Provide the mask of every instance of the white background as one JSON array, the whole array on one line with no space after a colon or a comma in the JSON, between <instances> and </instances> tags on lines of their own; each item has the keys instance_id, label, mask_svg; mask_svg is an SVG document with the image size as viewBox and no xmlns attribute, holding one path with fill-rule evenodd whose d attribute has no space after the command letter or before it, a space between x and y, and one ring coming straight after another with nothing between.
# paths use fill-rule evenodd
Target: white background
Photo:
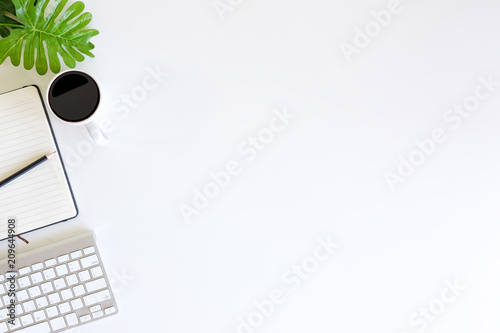
<instances>
[{"instance_id":1,"label":"white background","mask_svg":"<svg viewBox=\"0 0 500 333\"><path fill-rule=\"evenodd\" d=\"M500 81L499 1L492 0L401 0L401 13L392 15L391 22L348 62L341 49L342 42L353 45L357 27L362 29L373 20L372 12L387 8L389 1L350 1L244 0L220 17L211 0L173 1L84 1L94 17L91 27L101 31L94 39L96 57L77 66L100 79L104 96L100 117L113 125L107 147L95 147L81 128L68 126L51 117L81 214L72 221L25 235L32 240L57 239L58 235L81 229L93 229L121 310L117 316L81 327L83 332L111 332L224 333L237 332L239 317L246 319L256 311L254 302L268 300L273 289L282 290L287 298L253 330L257 332L379 333L418 332L421 327L409 322L414 313L433 304L440 313L427 322L424 332L495 332L499 330L500 293L499 192L500 87L455 129L442 118L450 107L473 95L481 77ZM187 224L179 209L180 204L192 205L195 190L211 182L210 172L222 171L230 160L239 161L242 171ZM414 141L428 139L436 128L442 128L448 137L393 192L383 176L388 172L397 172L401 157L406 158L418 148ZM268 126L276 108L297 116L250 163L238 151L238 145ZM289 269L312 256L320 238L330 238L341 245L295 291L282 279ZM53 74L42 76L11 65L8 59L0 68L0 92L36 83L44 94ZM151 69L170 73L133 108L125 114L123 95L137 94ZM441 293L454 281L468 288L439 310Z\"/></svg>"}]
</instances>

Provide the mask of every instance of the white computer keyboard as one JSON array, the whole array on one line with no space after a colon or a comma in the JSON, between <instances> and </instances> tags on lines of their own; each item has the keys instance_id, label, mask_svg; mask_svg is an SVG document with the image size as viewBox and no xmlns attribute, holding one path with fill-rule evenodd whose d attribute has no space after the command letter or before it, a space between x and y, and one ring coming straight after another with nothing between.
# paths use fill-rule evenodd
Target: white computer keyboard
<instances>
[{"instance_id":1,"label":"white computer keyboard","mask_svg":"<svg viewBox=\"0 0 500 333\"><path fill-rule=\"evenodd\" d=\"M0 332L38 333L59 332L71 329L83 324L104 318L117 313L118 309L95 242L92 232L86 232L81 234L41 247L17 254L16 260L18 273L16 279L16 309L14 325L9 322L10 318L7 306L9 301L8 292L10 284L8 280L8 258L0 258Z\"/></svg>"}]
</instances>

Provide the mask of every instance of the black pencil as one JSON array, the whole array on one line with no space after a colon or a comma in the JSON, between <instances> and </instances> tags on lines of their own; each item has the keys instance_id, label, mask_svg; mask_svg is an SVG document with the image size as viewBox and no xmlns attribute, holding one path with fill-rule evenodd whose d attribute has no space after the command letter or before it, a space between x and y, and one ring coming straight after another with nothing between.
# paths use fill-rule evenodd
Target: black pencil
<instances>
[{"instance_id":1,"label":"black pencil","mask_svg":"<svg viewBox=\"0 0 500 333\"><path fill-rule=\"evenodd\" d=\"M47 154L15 173L8 177L4 180L0 182L0 188L9 183L15 179L29 171L39 165L51 158L56 152L52 152L52 153Z\"/></svg>"}]
</instances>

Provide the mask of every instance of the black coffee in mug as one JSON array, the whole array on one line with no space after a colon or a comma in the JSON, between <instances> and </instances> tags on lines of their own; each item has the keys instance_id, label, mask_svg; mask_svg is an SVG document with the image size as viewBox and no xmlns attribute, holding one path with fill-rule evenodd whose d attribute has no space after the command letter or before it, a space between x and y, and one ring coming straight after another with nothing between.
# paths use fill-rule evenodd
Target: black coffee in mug
<instances>
[{"instance_id":1,"label":"black coffee in mug","mask_svg":"<svg viewBox=\"0 0 500 333\"><path fill-rule=\"evenodd\" d=\"M69 122L79 122L84 121L89 118L94 114L98 107L100 99L100 94L98 86L92 77L80 71L69 71L62 74L54 80L49 88L48 97L48 101L54 114L63 120Z\"/></svg>"}]
</instances>

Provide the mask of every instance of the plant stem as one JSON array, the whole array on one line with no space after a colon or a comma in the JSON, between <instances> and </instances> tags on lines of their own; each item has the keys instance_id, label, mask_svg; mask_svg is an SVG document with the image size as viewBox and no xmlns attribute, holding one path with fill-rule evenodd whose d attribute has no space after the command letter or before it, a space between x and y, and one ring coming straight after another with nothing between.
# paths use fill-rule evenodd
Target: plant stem
<instances>
[{"instance_id":1,"label":"plant stem","mask_svg":"<svg viewBox=\"0 0 500 333\"><path fill-rule=\"evenodd\" d=\"M0 23L0 26L5 26L19 28L24 28L24 26L23 25L9 24Z\"/></svg>"}]
</instances>

